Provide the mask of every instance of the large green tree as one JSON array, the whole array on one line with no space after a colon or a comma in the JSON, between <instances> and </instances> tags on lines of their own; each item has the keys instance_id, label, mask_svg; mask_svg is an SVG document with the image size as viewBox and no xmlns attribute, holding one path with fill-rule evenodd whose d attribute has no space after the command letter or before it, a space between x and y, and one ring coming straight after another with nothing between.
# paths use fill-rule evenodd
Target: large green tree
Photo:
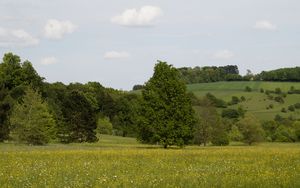
<instances>
[{"instance_id":1,"label":"large green tree","mask_svg":"<svg viewBox=\"0 0 300 188\"><path fill-rule=\"evenodd\" d=\"M62 142L93 142L97 141L96 132L97 125L96 118L96 114L92 106L83 94L78 91L74 90L74 91L69 92L63 102L62 106L62 111L65 122L64 126L60 127L60 133L61 133L60 137L63 138Z\"/></svg>"},{"instance_id":2,"label":"large green tree","mask_svg":"<svg viewBox=\"0 0 300 188\"><path fill-rule=\"evenodd\" d=\"M193 130L194 120L193 111L190 99L188 96L184 82L180 79L180 75L177 69L165 62L158 61L154 69L154 74L146 84L144 90L142 91L143 101L143 107L141 111L141 122L139 132L139 139L144 142L153 143L159 143L166 148L169 146L174 145L182 146L189 143L189 142L193 137Z\"/></svg>"},{"instance_id":3,"label":"large green tree","mask_svg":"<svg viewBox=\"0 0 300 188\"><path fill-rule=\"evenodd\" d=\"M43 101L40 95L32 89L28 88L25 92L26 93L23 98L23 102L15 105L11 115L10 120L12 128L11 135L16 141L23 143L31 144L36 145L42 145L48 143L55 134L55 122L53 118L49 112L47 104Z\"/></svg>"}]
</instances>

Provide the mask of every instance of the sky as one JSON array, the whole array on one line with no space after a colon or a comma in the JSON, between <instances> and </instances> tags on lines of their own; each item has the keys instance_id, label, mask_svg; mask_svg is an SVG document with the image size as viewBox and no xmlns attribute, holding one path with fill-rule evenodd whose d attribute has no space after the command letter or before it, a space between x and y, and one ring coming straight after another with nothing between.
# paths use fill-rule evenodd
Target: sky
<instances>
[{"instance_id":1,"label":"sky","mask_svg":"<svg viewBox=\"0 0 300 188\"><path fill-rule=\"evenodd\" d=\"M20 56L22 60L29 60L41 76L46 78L48 82L60 81L66 83L96 81L107 87L118 89L129 90L136 84L144 84L152 75L154 66L158 60L165 61L177 67L238 65L241 74L245 74L247 69L255 73L279 68L300 66L300 0L188 0L184 1L180 0L76 0L0 0L0 56L8 52L12 52Z\"/></svg>"}]
</instances>

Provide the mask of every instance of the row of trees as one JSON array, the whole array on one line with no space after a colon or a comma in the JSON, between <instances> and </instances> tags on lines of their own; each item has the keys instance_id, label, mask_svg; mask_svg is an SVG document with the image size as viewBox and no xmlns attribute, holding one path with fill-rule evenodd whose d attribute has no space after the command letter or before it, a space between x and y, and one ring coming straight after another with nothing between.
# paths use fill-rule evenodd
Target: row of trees
<instances>
[{"instance_id":1,"label":"row of trees","mask_svg":"<svg viewBox=\"0 0 300 188\"><path fill-rule=\"evenodd\" d=\"M266 128L259 123L255 118L247 114L241 107L237 110L231 109L224 109L222 115L218 114L216 108L224 103L210 94L202 99L198 99L191 93L187 93L185 83L179 70L164 62L158 62L154 69L154 74L144 86L141 93L124 92L104 87L96 82L89 82L85 84L75 83L67 85L60 83L47 83L37 73L28 61L21 63L20 58L12 53L4 54L3 61L0 66L0 141L13 140L23 143L34 144L45 144L52 141L65 143L76 142L94 142L98 140L97 133L111 134L137 137L142 143L159 144L166 148L172 145L183 146L189 144L206 144L210 142L216 145L226 145L231 141L243 141L249 144L267 138L271 141L279 141L278 136L266 136ZM298 141L298 123L294 124L287 129L294 135L292 141ZM277 130L282 132L282 122L280 122Z\"/></svg>"},{"instance_id":2,"label":"row of trees","mask_svg":"<svg viewBox=\"0 0 300 188\"><path fill-rule=\"evenodd\" d=\"M137 114L141 98L140 96L104 87L100 84L96 82L90 82L86 84L74 83L67 85L60 83L47 83L34 69L29 61L22 62L18 56L10 53L4 55L2 63L0 65L0 141L8 140L12 139L21 142L33 144L44 144L52 140L65 143L76 142L92 142L97 141L96 131L102 132L110 126L102 120L108 119L109 123L113 122L114 133L125 136L129 135L136 136L137 132L136 114ZM99 130L97 127L103 127Z\"/></svg>"},{"instance_id":3,"label":"row of trees","mask_svg":"<svg viewBox=\"0 0 300 188\"><path fill-rule=\"evenodd\" d=\"M184 81L188 84L197 83L205 83L221 81L249 81L253 80L260 81L293 81L297 82L300 81L300 67L288 68L283 68L275 70L269 71L263 71L259 74L254 74L249 70L247 70L247 74L243 76L239 74L238 66L234 65L229 65L223 66L218 67L214 66L208 67L209 66L203 67L199 67L197 66L193 68L189 67L178 68Z\"/></svg>"},{"instance_id":4,"label":"row of trees","mask_svg":"<svg viewBox=\"0 0 300 188\"><path fill-rule=\"evenodd\" d=\"M239 74L238 66L234 65L226 65L228 66L215 67L217 66L207 67L197 67L199 66L192 68L188 67L178 68L183 80L188 84L197 83L203 83L212 82L223 81L242 80L242 78Z\"/></svg>"},{"instance_id":5,"label":"row of trees","mask_svg":"<svg viewBox=\"0 0 300 188\"><path fill-rule=\"evenodd\" d=\"M300 80L300 67L296 67L292 68L283 68L275 70L269 71L263 71L259 74L255 76L256 81L257 80L270 81L286 81L299 82Z\"/></svg>"}]
</instances>

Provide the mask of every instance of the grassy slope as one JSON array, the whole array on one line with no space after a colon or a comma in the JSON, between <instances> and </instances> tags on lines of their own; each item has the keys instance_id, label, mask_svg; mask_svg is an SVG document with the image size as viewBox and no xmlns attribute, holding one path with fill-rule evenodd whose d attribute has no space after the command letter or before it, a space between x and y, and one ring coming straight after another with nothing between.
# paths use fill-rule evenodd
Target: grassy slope
<instances>
[{"instance_id":1,"label":"grassy slope","mask_svg":"<svg viewBox=\"0 0 300 188\"><path fill-rule=\"evenodd\" d=\"M288 106L296 103L300 101L300 95L288 95L285 99L285 104L280 104L274 101L271 101L267 99L266 95L259 92L260 88L262 88L265 90L273 90L276 88L281 88L282 91L287 92L293 85L296 89L300 89L300 83L290 82L256 82L222 82L210 83L194 84L188 85L188 90L193 92L199 97L204 96L208 92L212 93L217 97L222 99L226 101L230 101L232 96L239 96L237 97L246 96L247 101L231 107L236 108L241 105L250 112L252 113L261 120L266 120L273 119L277 113L285 117L292 116L296 118L300 118L300 112L299 110L295 112L281 113L281 110L283 107L287 109ZM252 87L253 91L251 92L243 92L246 86ZM272 103L275 108L267 110L266 107Z\"/></svg>"},{"instance_id":2,"label":"grassy slope","mask_svg":"<svg viewBox=\"0 0 300 188\"><path fill-rule=\"evenodd\" d=\"M89 144L76 144L64 145L58 144L37 147L8 144L0 144L0 187L238 187L300 187L300 144L272 143L265 143L255 146L200 147L194 146L183 149L172 149L166 150L153 146L147 146L137 143L135 139L101 135L99 143Z\"/></svg>"}]
</instances>

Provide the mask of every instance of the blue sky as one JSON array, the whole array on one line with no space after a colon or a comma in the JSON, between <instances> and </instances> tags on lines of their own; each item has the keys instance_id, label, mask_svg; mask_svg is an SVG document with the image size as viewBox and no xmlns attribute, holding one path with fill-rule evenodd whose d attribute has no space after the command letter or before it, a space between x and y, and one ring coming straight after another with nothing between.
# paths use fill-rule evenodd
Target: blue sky
<instances>
[{"instance_id":1,"label":"blue sky","mask_svg":"<svg viewBox=\"0 0 300 188\"><path fill-rule=\"evenodd\" d=\"M0 0L0 53L12 52L18 54L23 60L27 59L31 61L41 76L45 77L48 82L61 81L65 83L76 82L98 81L105 86L119 89L130 90L134 84L141 84L149 79L153 72L153 67L157 60L163 60L177 67L188 66L217 66L231 64L237 64L242 74L248 69L255 73L278 68L300 66L300 0L212 0L208 1L200 0L177 1L171 0L113 0L109 1L99 0L21 0Z\"/></svg>"}]
</instances>

